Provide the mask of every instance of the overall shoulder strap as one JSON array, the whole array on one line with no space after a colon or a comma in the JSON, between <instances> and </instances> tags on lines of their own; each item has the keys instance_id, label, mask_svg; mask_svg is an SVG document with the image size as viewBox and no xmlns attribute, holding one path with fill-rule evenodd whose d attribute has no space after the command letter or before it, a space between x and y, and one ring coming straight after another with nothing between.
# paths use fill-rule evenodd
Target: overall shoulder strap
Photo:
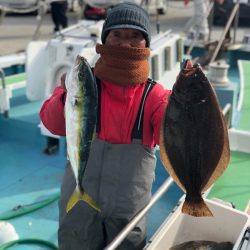
<instances>
[{"instance_id":1,"label":"overall shoulder strap","mask_svg":"<svg viewBox=\"0 0 250 250\"><path fill-rule=\"evenodd\" d=\"M100 79L96 78L96 81L98 93L98 102L97 117L96 132L97 133L101 132L100 131L101 125L101 118L100 120L101 114L101 84Z\"/></svg>"},{"instance_id":2,"label":"overall shoulder strap","mask_svg":"<svg viewBox=\"0 0 250 250\"><path fill-rule=\"evenodd\" d=\"M138 112L132 132L132 139L142 139L143 135L143 126L144 108L145 102L148 95L152 88L155 86L156 82L153 80L149 78L148 78L147 82L145 86Z\"/></svg>"}]
</instances>

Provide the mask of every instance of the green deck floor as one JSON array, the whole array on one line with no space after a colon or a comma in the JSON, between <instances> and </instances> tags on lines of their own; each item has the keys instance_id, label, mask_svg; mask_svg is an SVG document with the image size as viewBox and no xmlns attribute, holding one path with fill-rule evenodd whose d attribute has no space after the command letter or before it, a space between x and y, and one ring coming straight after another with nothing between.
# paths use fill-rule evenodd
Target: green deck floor
<instances>
[{"instance_id":1,"label":"green deck floor","mask_svg":"<svg viewBox=\"0 0 250 250\"><path fill-rule=\"evenodd\" d=\"M225 201L231 202L235 205L238 210L244 211L247 205L250 198L250 153L235 152L231 152L231 158L230 163L224 174L217 180L208 195L208 198L218 198Z\"/></svg>"},{"instance_id":2,"label":"green deck floor","mask_svg":"<svg viewBox=\"0 0 250 250\"><path fill-rule=\"evenodd\" d=\"M223 175L216 181L208 195L208 198L217 198L221 199L225 201L231 202L235 205L237 209L244 211L250 199L250 153L235 152L231 152L231 158L229 166ZM238 63L240 69L241 79L243 86L244 91L242 104L240 112L240 117L238 125L236 129L242 130L250 132L250 61L243 60L239 60Z\"/></svg>"}]
</instances>

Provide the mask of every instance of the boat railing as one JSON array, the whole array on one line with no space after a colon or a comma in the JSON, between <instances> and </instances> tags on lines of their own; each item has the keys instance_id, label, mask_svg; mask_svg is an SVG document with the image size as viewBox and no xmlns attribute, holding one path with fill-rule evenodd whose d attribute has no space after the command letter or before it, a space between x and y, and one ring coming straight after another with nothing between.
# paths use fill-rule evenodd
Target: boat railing
<instances>
[{"instance_id":1,"label":"boat railing","mask_svg":"<svg viewBox=\"0 0 250 250\"><path fill-rule=\"evenodd\" d=\"M0 68L0 75L2 86L0 89L1 93L0 92L1 99L2 101L0 102L5 102L4 101L6 98L6 87L5 74L2 68ZM0 112L2 108L4 110L2 110L4 117L6 117L7 119L8 115L8 110L6 110L6 107L1 107L0 105ZM3 105L3 106L7 106L5 105L7 104ZM0 104L1 106L1 103Z\"/></svg>"},{"instance_id":2,"label":"boat railing","mask_svg":"<svg viewBox=\"0 0 250 250\"><path fill-rule=\"evenodd\" d=\"M232 105L229 103L227 103L224 107L222 111L226 122L228 128L230 127L232 118Z\"/></svg>"},{"instance_id":3,"label":"boat railing","mask_svg":"<svg viewBox=\"0 0 250 250\"><path fill-rule=\"evenodd\" d=\"M133 229L138 223L146 214L149 210L161 197L170 187L173 183L173 179L170 177L167 178L167 179L160 187L152 197L149 203L137 214L133 217L133 218L125 227L115 238L109 245L104 248L104 250L113 250L117 248L126 237Z\"/></svg>"},{"instance_id":4,"label":"boat railing","mask_svg":"<svg viewBox=\"0 0 250 250\"><path fill-rule=\"evenodd\" d=\"M151 45L163 38L167 37L168 36L172 33L172 30L170 29L168 30L167 30L164 32L158 34L152 37L151 44Z\"/></svg>"},{"instance_id":5,"label":"boat railing","mask_svg":"<svg viewBox=\"0 0 250 250\"><path fill-rule=\"evenodd\" d=\"M0 76L3 90L4 89L6 88L5 75L5 74L2 68L0 68Z\"/></svg>"},{"instance_id":6,"label":"boat railing","mask_svg":"<svg viewBox=\"0 0 250 250\"><path fill-rule=\"evenodd\" d=\"M0 4L0 9L4 14L5 15L7 13L22 14L26 14L34 12L39 10L40 7L45 5L45 1L41 0L39 0L35 6L33 7L28 8L24 9L19 9L13 8Z\"/></svg>"},{"instance_id":7,"label":"boat railing","mask_svg":"<svg viewBox=\"0 0 250 250\"><path fill-rule=\"evenodd\" d=\"M151 208L162 196L170 187L174 182L172 178L173 177L168 177L165 181L159 188L156 192L152 197L148 204L131 219L131 220L124 228L114 239L111 243L104 248L104 250L115 250L139 222L147 213ZM231 115L231 104L227 103L229 104L226 104L222 111L224 116L226 117L230 117ZM231 118L227 121L230 122Z\"/></svg>"},{"instance_id":8,"label":"boat railing","mask_svg":"<svg viewBox=\"0 0 250 250\"><path fill-rule=\"evenodd\" d=\"M38 21L36 29L33 36L32 40L36 40L39 38L40 32L39 34L40 30L46 11L47 7L46 8L47 1L42 0L38 0L36 5L33 7L28 8L24 9L19 9L13 8L3 5L0 2L0 26L3 22L4 18L7 13L21 14L25 14L37 12L38 13L37 18Z\"/></svg>"}]
</instances>

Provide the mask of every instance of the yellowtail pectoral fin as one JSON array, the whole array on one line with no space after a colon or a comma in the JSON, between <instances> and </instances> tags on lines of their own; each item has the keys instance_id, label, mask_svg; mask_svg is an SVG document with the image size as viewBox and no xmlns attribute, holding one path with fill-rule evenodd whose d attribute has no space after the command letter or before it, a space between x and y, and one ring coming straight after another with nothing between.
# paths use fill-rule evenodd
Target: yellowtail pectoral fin
<instances>
[{"instance_id":1,"label":"yellowtail pectoral fin","mask_svg":"<svg viewBox=\"0 0 250 250\"><path fill-rule=\"evenodd\" d=\"M89 195L86 192L82 193L81 193L77 190L75 190L72 194L67 204L66 211L67 213L75 206L77 202L81 200L85 202L94 209L99 212L101 211L98 205L94 199Z\"/></svg>"}]
</instances>

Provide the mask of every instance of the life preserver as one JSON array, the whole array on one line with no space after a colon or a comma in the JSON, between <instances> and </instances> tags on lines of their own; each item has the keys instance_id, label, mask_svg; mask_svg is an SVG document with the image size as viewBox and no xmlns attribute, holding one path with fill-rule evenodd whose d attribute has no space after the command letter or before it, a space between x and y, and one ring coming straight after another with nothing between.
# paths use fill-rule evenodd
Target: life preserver
<instances>
[{"instance_id":1,"label":"life preserver","mask_svg":"<svg viewBox=\"0 0 250 250\"><path fill-rule=\"evenodd\" d=\"M45 99L51 96L52 93L55 87L60 83L60 79L61 75L69 70L72 66L73 62L69 61L62 61L64 62L59 62L55 63L51 69L48 72L46 84L45 91Z\"/></svg>"}]
</instances>

